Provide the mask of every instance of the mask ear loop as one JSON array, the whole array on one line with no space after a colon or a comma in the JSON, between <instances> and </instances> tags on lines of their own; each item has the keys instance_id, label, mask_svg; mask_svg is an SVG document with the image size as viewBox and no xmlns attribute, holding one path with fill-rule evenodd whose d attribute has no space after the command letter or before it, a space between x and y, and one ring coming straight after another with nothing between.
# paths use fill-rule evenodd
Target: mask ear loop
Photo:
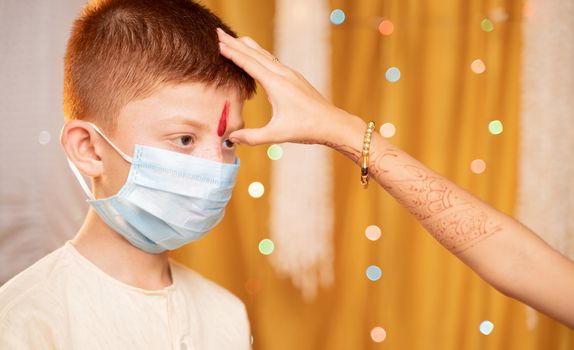
<instances>
[{"instance_id":1,"label":"mask ear loop","mask_svg":"<svg viewBox=\"0 0 574 350\"><path fill-rule=\"evenodd\" d=\"M82 175L74 163L68 158L67 159L68 165L69 165L73 173L77 179L81 186L84 191L90 200L95 200L95 198L90 188Z\"/></svg>"},{"instance_id":2,"label":"mask ear loop","mask_svg":"<svg viewBox=\"0 0 574 350\"><path fill-rule=\"evenodd\" d=\"M81 186L84 191L90 200L95 200L93 193L83 176L75 164L67 157L66 157L68 164ZM109 139L105 135L96 125L90 122L87 122L98 134L104 138L117 153L125 160L131 164L132 162L132 157L128 156L123 152ZM63 126L62 129L63 132Z\"/></svg>"},{"instance_id":3,"label":"mask ear loop","mask_svg":"<svg viewBox=\"0 0 574 350\"><path fill-rule=\"evenodd\" d=\"M132 157L131 157L127 155L116 146L99 128L94 124L90 122L86 122L110 145L124 160L125 160L131 164L132 162Z\"/></svg>"}]
</instances>

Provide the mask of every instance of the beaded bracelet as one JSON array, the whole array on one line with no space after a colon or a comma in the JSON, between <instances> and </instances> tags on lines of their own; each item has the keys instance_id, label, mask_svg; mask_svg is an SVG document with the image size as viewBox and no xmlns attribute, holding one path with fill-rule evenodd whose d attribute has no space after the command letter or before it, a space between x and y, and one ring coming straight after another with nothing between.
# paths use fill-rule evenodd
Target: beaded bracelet
<instances>
[{"instance_id":1,"label":"beaded bracelet","mask_svg":"<svg viewBox=\"0 0 574 350\"><path fill-rule=\"evenodd\" d=\"M366 132L364 137L363 144L362 155L361 178L361 183L364 189L368 188L369 178L369 171L368 166L372 134L375 128L375 122L371 120L368 124Z\"/></svg>"}]
</instances>

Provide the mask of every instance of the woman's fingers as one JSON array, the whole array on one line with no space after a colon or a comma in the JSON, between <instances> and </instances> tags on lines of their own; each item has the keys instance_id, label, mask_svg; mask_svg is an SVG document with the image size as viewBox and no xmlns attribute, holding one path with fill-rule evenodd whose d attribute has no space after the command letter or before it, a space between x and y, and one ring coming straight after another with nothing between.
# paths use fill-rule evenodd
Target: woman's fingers
<instances>
[{"instance_id":1,"label":"woman's fingers","mask_svg":"<svg viewBox=\"0 0 574 350\"><path fill-rule=\"evenodd\" d=\"M249 145L254 146L262 144L275 143L281 143L283 140L279 140L268 124L268 125L262 128L242 129L232 132L229 137L230 141L236 143Z\"/></svg>"},{"instance_id":2,"label":"woman's fingers","mask_svg":"<svg viewBox=\"0 0 574 350\"><path fill-rule=\"evenodd\" d=\"M271 53L264 49L254 40L250 37L245 37L238 39L242 41L248 46L262 54L270 60L274 60L275 56L271 54Z\"/></svg>"},{"instance_id":3,"label":"woman's fingers","mask_svg":"<svg viewBox=\"0 0 574 350\"><path fill-rule=\"evenodd\" d=\"M260 64L264 66L271 71L279 74L283 74L284 67L272 61L274 57L268 53L266 54L259 50L248 45L243 41L239 39L235 38L219 28L217 28L218 37L220 41L238 51L250 56Z\"/></svg>"},{"instance_id":4,"label":"woman's fingers","mask_svg":"<svg viewBox=\"0 0 574 350\"><path fill-rule=\"evenodd\" d=\"M261 64L264 64L269 61L269 58L258 50L255 49L248 45L241 39L236 38L230 35L223 30L219 28L217 28L218 37L220 41L235 49L240 51L251 56L255 59Z\"/></svg>"},{"instance_id":5,"label":"woman's fingers","mask_svg":"<svg viewBox=\"0 0 574 350\"><path fill-rule=\"evenodd\" d=\"M265 89L269 84L269 79L272 73L266 67L262 65L256 60L252 57L224 43L220 42L220 50L221 54L232 61L241 68L254 78L261 83L261 84Z\"/></svg>"},{"instance_id":6,"label":"woman's fingers","mask_svg":"<svg viewBox=\"0 0 574 350\"><path fill-rule=\"evenodd\" d=\"M244 144L253 146L254 145L258 145L262 143L261 140L262 139L260 129L243 129L232 132L229 137L231 142L239 144Z\"/></svg>"}]
</instances>

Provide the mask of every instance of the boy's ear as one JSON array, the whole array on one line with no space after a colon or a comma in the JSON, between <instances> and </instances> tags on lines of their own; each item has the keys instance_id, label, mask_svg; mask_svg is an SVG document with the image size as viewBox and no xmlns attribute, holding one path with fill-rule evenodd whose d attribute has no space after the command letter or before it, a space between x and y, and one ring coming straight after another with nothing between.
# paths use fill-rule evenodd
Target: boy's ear
<instances>
[{"instance_id":1,"label":"boy's ear","mask_svg":"<svg viewBox=\"0 0 574 350\"><path fill-rule=\"evenodd\" d=\"M89 177L97 177L103 174L103 164L100 155L101 150L99 146L98 135L87 122L80 120L70 120L65 123L60 136L60 142L69 160L74 163L81 173Z\"/></svg>"}]
</instances>

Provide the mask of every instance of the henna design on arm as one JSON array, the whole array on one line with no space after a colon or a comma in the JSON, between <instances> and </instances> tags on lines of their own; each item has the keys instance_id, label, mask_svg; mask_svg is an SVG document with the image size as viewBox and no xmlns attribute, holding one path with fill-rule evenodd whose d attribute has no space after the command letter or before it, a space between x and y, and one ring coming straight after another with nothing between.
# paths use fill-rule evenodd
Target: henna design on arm
<instances>
[{"instance_id":1,"label":"henna design on arm","mask_svg":"<svg viewBox=\"0 0 574 350\"><path fill-rule=\"evenodd\" d=\"M418 166L415 161L407 164L399 162L401 158L398 150L391 148L380 150L373 150L369 167L369 171L376 181L386 190L418 220L425 229L429 232L446 248L455 254L464 251L480 241L503 229L490 218L486 212L477 207L471 197L467 195L464 191L440 176L434 174L423 166ZM361 151L349 146L325 142L323 144L340 152L359 164L361 157Z\"/></svg>"},{"instance_id":2,"label":"henna design on arm","mask_svg":"<svg viewBox=\"0 0 574 350\"><path fill-rule=\"evenodd\" d=\"M320 144L322 144L329 147L334 149L339 152L351 159L354 163L358 164L360 157L361 153L357 150L352 147L345 145L340 145L329 142L324 142Z\"/></svg>"},{"instance_id":3,"label":"henna design on arm","mask_svg":"<svg viewBox=\"0 0 574 350\"><path fill-rule=\"evenodd\" d=\"M442 216L433 220L426 221L420 223L446 248L456 254L461 252L473 246L480 241L502 230L501 226L496 224L490 219L486 213L473 206L469 206L460 210L452 210L447 212Z\"/></svg>"},{"instance_id":4,"label":"henna design on arm","mask_svg":"<svg viewBox=\"0 0 574 350\"><path fill-rule=\"evenodd\" d=\"M378 182L406 208L443 246L455 254L463 251L471 247L479 241L501 230L500 225L494 223L489 217L485 211L477 207L479 199L468 195L463 190L447 180L433 173L422 165L418 166L414 161L409 164L399 164L399 154L395 151L387 150L373 162L374 173ZM382 167L385 155L393 155L395 158L392 165L396 170L392 172Z\"/></svg>"},{"instance_id":5,"label":"henna design on arm","mask_svg":"<svg viewBox=\"0 0 574 350\"><path fill-rule=\"evenodd\" d=\"M453 207L457 204L466 204L459 199L442 179L429 176L424 170L411 165L403 165L401 171L402 177L393 176L390 174L388 180L392 185L385 188L414 215L417 219L422 221ZM382 172L381 170L376 171L378 178ZM377 163L374 168L379 169Z\"/></svg>"}]
</instances>

